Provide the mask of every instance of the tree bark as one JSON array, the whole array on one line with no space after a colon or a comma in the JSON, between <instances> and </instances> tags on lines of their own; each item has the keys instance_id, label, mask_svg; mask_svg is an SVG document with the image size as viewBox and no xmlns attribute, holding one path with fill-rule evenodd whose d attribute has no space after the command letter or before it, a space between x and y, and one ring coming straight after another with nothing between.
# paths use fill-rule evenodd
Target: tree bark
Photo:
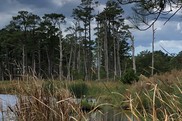
<instances>
[{"instance_id":1,"label":"tree bark","mask_svg":"<svg viewBox=\"0 0 182 121\"><path fill-rule=\"evenodd\" d=\"M80 70L81 64L81 46L83 43L83 41L79 40L81 41L77 44L79 44L78 49L77 63L77 71L80 75L80 72L81 68ZM81 32L79 30L79 38L81 38ZM78 22L78 26L80 27L80 22Z\"/></svg>"},{"instance_id":2,"label":"tree bark","mask_svg":"<svg viewBox=\"0 0 182 121\"><path fill-rule=\"evenodd\" d=\"M117 68L116 63L117 65L116 56L116 47L115 36L113 39L114 43L113 47L114 45L114 81L116 79L117 73Z\"/></svg>"},{"instance_id":3,"label":"tree bark","mask_svg":"<svg viewBox=\"0 0 182 121\"><path fill-rule=\"evenodd\" d=\"M41 51L40 47L41 49L40 45L40 41L39 40L39 44L38 55L38 78L40 78L41 74Z\"/></svg>"},{"instance_id":4,"label":"tree bark","mask_svg":"<svg viewBox=\"0 0 182 121\"><path fill-rule=\"evenodd\" d=\"M88 58L87 53L88 55L87 50L87 30L86 23L85 23L84 27L85 31L84 29L85 33L84 38L84 43L83 54L84 58L83 56L84 60L84 80L88 80L88 70L87 66L88 68L87 61L87 56Z\"/></svg>"},{"instance_id":5,"label":"tree bark","mask_svg":"<svg viewBox=\"0 0 182 121\"><path fill-rule=\"evenodd\" d=\"M71 71L70 73L71 67L72 57L73 51L73 47L71 45L70 55L67 69L68 72L67 76L67 80L70 81L71 77Z\"/></svg>"},{"instance_id":6,"label":"tree bark","mask_svg":"<svg viewBox=\"0 0 182 121\"><path fill-rule=\"evenodd\" d=\"M98 35L97 46L97 76L99 77L97 77L99 81L101 79L100 75L101 61L101 50L100 46L101 48L100 43L100 38ZM100 24L99 21L97 25L98 31L99 34L100 32L99 28Z\"/></svg>"},{"instance_id":7,"label":"tree bark","mask_svg":"<svg viewBox=\"0 0 182 121\"><path fill-rule=\"evenodd\" d=\"M23 82L25 78L25 45L23 43L22 52L22 70Z\"/></svg>"},{"instance_id":8,"label":"tree bark","mask_svg":"<svg viewBox=\"0 0 182 121\"><path fill-rule=\"evenodd\" d=\"M108 60L108 46L107 33L107 28L106 21L104 26L103 24L104 28L104 52L105 60L105 64L106 78L108 82L109 79L109 73Z\"/></svg>"},{"instance_id":9,"label":"tree bark","mask_svg":"<svg viewBox=\"0 0 182 121\"><path fill-rule=\"evenodd\" d=\"M51 63L48 51L47 46L46 49L47 58L48 66L48 77L52 76L51 75Z\"/></svg>"},{"instance_id":10,"label":"tree bark","mask_svg":"<svg viewBox=\"0 0 182 121\"><path fill-rule=\"evenodd\" d=\"M63 76L62 67L62 63L63 55L62 44L62 40L61 35L62 37L60 28L59 26L60 33L59 34L59 41L60 47L59 45L60 49L60 54L59 52L60 56L59 67L59 80L62 81L62 74Z\"/></svg>"},{"instance_id":11,"label":"tree bark","mask_svg":"<svg viewBox=\"0 0 182 121\"><path fill-rule=\"evenodd\" d=\"M154 73L154 46L155 36L155 32L154 23L152 26L152 34L153 32L152 39L152 61L151 74L153 77Z\"/></svg>"},{"instance_id":12,"label":"tree bark","mask_svg":"<svg viewBox=\"0 0 182 121\"><path fill-rule=\"evenodd\" d=\"M131 39L132 43L131 47L132 49L132 57L133 69L136 74L136 69L135 56L135 48L134 41L134 37L132 35Z\"/></svg>"},{"instance_id":13,"label":"tree bark","mask_svg":"<svg viewBox=\"0 0 182 121\"><path fill-rule=\"evenodd\" d=\"M117 40L117 62L118 64L117 65L118 69L119 77L121 77L121 69L120 56L119 49L120 51L120 45L118 37L116 40Z\"/></svg>"}]
</instances>

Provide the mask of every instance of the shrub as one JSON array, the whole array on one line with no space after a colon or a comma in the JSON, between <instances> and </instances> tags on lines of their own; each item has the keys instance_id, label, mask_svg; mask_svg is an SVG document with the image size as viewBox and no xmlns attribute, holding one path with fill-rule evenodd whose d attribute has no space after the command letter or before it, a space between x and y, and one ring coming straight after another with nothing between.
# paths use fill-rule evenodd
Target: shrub
<instances>
[{"instance_id":1,"label":"shrub","mask_svg":"<svg viewBox=\"0 0 182 121\"><path fill-rule=\"evenodd\" d=\"M132 82L140 80L139 79L139 78L136 73L135 73L133 69L128 69L123 75L121 78L121 81L125 84L132 84Z\"/></svg>"},{"instance_id":2,"label":"shrub","mask_svg":"<svg viewBox=\"0 0 182 121\"><path fill-rule=\"evenodd\" d=\"M71 92L78 98L82 97L82 96L87 94L88 92L88 86L83 82L79 82L69 85L69 87L68 87Z\"/></svg>"}]
</instances>

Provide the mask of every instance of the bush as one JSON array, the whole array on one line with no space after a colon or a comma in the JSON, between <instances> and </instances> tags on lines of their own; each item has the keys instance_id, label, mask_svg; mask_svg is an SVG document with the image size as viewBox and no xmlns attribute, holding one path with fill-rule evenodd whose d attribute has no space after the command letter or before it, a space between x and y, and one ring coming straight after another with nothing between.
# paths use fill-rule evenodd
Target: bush
<instances>
[{"instance_id":1,"label":"bush","mask_svg":"<svg viewBox=\"0 0 182 121\"><path fill-rule=\"evenodd\" d=\"M69 87L69 89L77 98L81 98L82 96L87 94L88 92L88 86L83 82L79 82L69 85L68 89Z\"/></svg>"},{"instance_id":2,"label":"bush","mask_svg":"<svg viewBox=\"0 0 182 121\"><path fill-rule=\"evenodd\" d=\"M139 79L139 78L136 73L135 73L133 69L128 69L123 75L121 78L121 81L125 84L132 84L132 82L136 81L136 83Z\"/></svg>"}]
</instances>

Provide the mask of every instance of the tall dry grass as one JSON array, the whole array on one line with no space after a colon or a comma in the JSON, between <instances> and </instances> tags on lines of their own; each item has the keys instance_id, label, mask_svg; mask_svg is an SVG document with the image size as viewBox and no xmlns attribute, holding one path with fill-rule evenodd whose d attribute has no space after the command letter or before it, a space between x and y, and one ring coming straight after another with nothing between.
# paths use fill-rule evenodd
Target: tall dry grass
<instances>
[{"instance_id":1,"label":"tall dry grass","mask_svg":"<svg viewBox=\"0 0 182 121\"><path fill-rule=\"evenodd\" d=\"M182 71L171 71L170 73L166 73L162 75L155 75L152 77L148 78L144 76L140 76L140 81L130 86L127 85L128 89L126 91L111 93L117 90L110 90L114 85L119 91L118 83L113 83L109 84L105 90L107 90L111 96L113 100L117 97L117 101L120 101L116 107L122 110L120 111L127 116L129 121L135 120L140 121L182 121ZM56 83L52 81L45 82L40 80L32 80L24 84L20 83L16 83L16 88L18 88L18 104L14 107L9 108L16 115L17 120L24 121L73 121L81 121L87 120L85 116L87 115L82 111L80 105L73 100L74 96L65 88L61 87ZM96 85L99 90L99 84L104 87L102 83L97 83ZM88 83L89 88L92 87L92 83ZM94 94L98 90L93 90L92 90ZM110 105L115 106L116 103ZM131 118L131 114L133 117L135 118Z\"/></svg>"},{"instance_id":2,"label":"tall dry grass","mask_svg":"<svg viewBox=\"0 0 182 121\"><path fill-rule=\"evenodd\" d=\"M143 76L140 77L141 80L133 85L130 89L127 94L121 96L126 98L124 105L125 104L130 113L130 115L127 114L126 114L129 120L134 120L130 118L131 113L134 116L137 121L182 121L182 72L178 71L171 71L170 73L166 73L162 75L156 75L152 77L148 78Z\"/></svg>"},{"instance_id":3,"label":"tall dry grass","mask_svg":"<svg viewBox=\"0 0 182 121\"><path fill-rule=\"evenodd\" d=\"M22 87L21 85L19 86L21 93L18 97L18 102L16 106L14 107L10 107L10 109L14 114L17 120L20 121L73 121L79 121L83 119L85 119L84 114L81 109L79 104L78 103L74 101L74 97L67 89L61 88L58 89L56 85L52 85L52 82L46 86L45 85L41 85L41 83L38 85L36 81L32 81L32 84L25 85Z\"/></svg>"}]
</instances>

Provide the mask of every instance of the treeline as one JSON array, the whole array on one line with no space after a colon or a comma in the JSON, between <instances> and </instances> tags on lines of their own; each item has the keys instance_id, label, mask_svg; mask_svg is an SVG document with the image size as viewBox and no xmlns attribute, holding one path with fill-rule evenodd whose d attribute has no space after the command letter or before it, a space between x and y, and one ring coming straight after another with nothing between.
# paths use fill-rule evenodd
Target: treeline
<instances>
[{"instance_id":1,"label":"treeline","mask_svg":"<svg viewBox=\"0 0 182 121\"><path fill-rule=\"evenodd\" d=\"M168 72L172 70L181 70L182 68L182 51L177 54L169 54L169 53L167 54L161 51L154 51L154 74L158 74ZM152 61L151 63L152 57L152 52L146 50L141 52L139 52L141 53L137 55L136 58L137 73L140 74L142 74L146 76L150 76L151 74L151 69Z\"/></svg>"},{"instance_id":2,"label":"treeline","mask_svg":"<svg viewBox=\"0 0 182 121\"><path fill-rule=\"evenodd\" d=\"M95 14L94 9L100 4L91 0L83 0L81 4L74 9L72 15L73 21L73 25L65 29L63 28L63 24L67 24L65 16L63 14L57 13L46 14L42 17L26 11L19 11L17 15L12 17L12 19L6 27L0 30L0 80L8 80L25 77L27 75L34 76L40 78L51 78L63 80L75 80L80 79L85 80L116 79L121 78L122 75L127 69L132 68L132 58L129 53L132 48L129 41L134 39L129 31L130 27L124 23L124 18L123 16L124 12L119 3L109 0L106 4L106 6L102 12ZM179 62L180 55L174 56L169 56L161 52L155 52L155 73L168 71L174 68L180 69L182 66L176 66L177 62ZM136 57L136 61L137 73L140 74L150 75L150 68L148 68L151 64L151 53L144 51ZM94 28L91 26L94 21L98 25ZM64 38L63 35L64 30L67 34ZM96 33L91 33L93 28ZM96 36L92 39L93 34Z\"/></svg>"}]
</instances>

